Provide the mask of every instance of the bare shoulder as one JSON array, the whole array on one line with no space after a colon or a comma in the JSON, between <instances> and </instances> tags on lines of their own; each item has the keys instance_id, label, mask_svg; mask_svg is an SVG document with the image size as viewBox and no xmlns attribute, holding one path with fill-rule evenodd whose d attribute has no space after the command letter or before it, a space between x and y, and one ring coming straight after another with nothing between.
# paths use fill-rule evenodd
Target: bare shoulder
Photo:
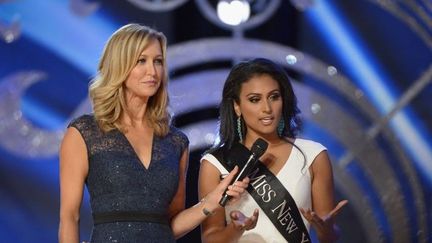
<instances>
[{"instance_id":1,"label":"bare shoulder","mask_svg":"<svg viewBox=\"0 0 432 243\"><path fill-rule=\"evenodd\" d=\"M318 153L319 154L315 157L314 164L313 162L312 166L323 168L321 167L327 167L331 168L331 163L330 158L327 151L326 150L322 150L322 151Z\"/></svg>"},{"instance_id":2,"label":"bare shoulder","mask_svg":"<svg viewBox=\"0 0 432 243\"><path fill-rule=\"evenodd\" d=\"M200 169L200 173L212 174L216 174L220 175L221 174L220 172L215 165L208 160L206 159L202 159L201 162Z\"/></svg>"},{"instance_id":3,"label":"bare shoulder","mask_svg":"<svg viewBox=\"0 0 432 243\"><path fill-rule=\"evenodd\" d=\"M74 127L69 127L66 132L60 147L60 160L61 168L69 168L70 171L72 168L76 168L83 172L87 171L88 167L88 162L87 149L83 138L80 132Z\"/></svg>"},{"instance_id":4,"label":"bare shoulder","mask_svg":"<svg viewBox=\"0 0 432 243\"><path fill-rule=\"evenodd\" d=\"M328 154L326 150L323 150L316 156L310 168L310 169L312 176L312 181L318 181L322 182L326 181L331 181L333 177L332 167L330 159Z\"/></svg>"},{"instance_id":5,"label":"bare shoulder","mask_svg":"<svg viewBox=\"0 0 432 243\"><path fill-rule=\"evenodd\" d=\"M61 151L71 149L77 148L78 149L81 147L83 147L79 145L83 145L85 149L85 143L83 138L80 132L74 127L69 127L64 135L61 145Z\"/></svg>"}]
</instances>

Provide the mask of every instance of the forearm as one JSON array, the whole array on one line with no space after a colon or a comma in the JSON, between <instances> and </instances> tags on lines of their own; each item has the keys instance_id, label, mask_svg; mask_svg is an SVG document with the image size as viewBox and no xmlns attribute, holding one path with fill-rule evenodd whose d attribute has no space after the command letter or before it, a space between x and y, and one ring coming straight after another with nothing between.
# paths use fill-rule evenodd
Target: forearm
<instances>
[{"instance_id":1,"label":"forearm","mask_svg":"<svg viewBox=\"0 0 432 243\"><path fill-rule=\"evenodd\" d=\"M171 221L171 227L174 235L176 239L180 238L195 228L202 223L207 216L203 210L204 208L210 212L214 211L206 207L206 205L200 202L192 207L182 211L174 217Z\"/></svg>"},{"instance_id":2,"label":"forearm","mask_svg":"<svg viewBox=\"0 0 432 243\"><path fill-rule=\"evenodd\" d=\"M236 243L240 238L244 232L245 230L235 226L233 223L231 223L227 225L227 226L220 230L205 234L202 237L202 242L205 243Z\"/></svg>"},{"instance_id":3,"label":"forearm","mask_svg":"<svg viewBox=\"0 0 432 243\"><path fill-rule=\"evenodd\" d=\"M320 243L332 243L336 242L339 238L340 234L340 231L337 225L333 225L333 227L329 230L323 234L318 234L318 239Z\"/></svg>"},{"instance_id":4,"label":"forearm","mask_svg":"<svg viewBox=\"0 0 432 243\"><path fill-rule=\"evenodd\" d=\"M59 242L60 243L72 243L79 242L79 230L78 221L70 220L60 220L59 231L59 236L58 234Z\"/></svg>"}]
</instances>

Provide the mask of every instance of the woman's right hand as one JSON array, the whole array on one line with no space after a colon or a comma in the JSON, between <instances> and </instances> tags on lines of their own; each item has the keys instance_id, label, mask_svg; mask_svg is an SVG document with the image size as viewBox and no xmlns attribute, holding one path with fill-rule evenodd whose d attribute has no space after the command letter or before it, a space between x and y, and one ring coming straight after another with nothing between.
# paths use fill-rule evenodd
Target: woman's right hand
<instances>
[{"instance_id":1,"label":"woman's right hand","mask_svg":"<svg viewBox=\"0 0 432 243\"><path fill-rule=\"evenodd\" d=\"M231 220L234 225L235 228L241 230L250 230L254 228L255 228L258 218L259 214L259 210L255 209L252 216L250 217L246 217L241 211L235 210L234 210L230 212L230 216Z\"/></svg>"},{"instance_id":2,"label":"woman's right hand","mask_svg":"<svg viewBox=\"0 0 432 243\"><path fill-rule=\"evenodd\" d=\"M239 200L246 192L249 180L247 177L244 181L234 183L235 186L231 185L231 181L235 178L240 168L234 168L221 182L221 172L210 162L206 160L203 160L200 167L199 192L200 198L204 198L205 200L203 207L207 208L210 211L214 210L212 215L206 218L202 224L202 235L201 233L202 242L237 242L238 240L246 230L253 229L257 223L258 211L250 217L247 217L240 212L234 211L231 215L231 221L227 226L225 208L220 206L219 203L226 188L228 188L227 194L233 197L228 202L229 205L234 200Z\"/></svg>"},{"instance_id":3,"label":"woman's right hand","mask_svg":"<svg viewBox=\"0 0 432 243\"><path fill-rule=\"evenodd\" d=\"M226 194L232 197L231 198L228 203L231 203L238 200L245 191L249 183L249 178L245 178L241 181L237 181L231 185L230 184L235 177L239 169L237 165L235 167L217 186L217 187L202 199L201 202L207 204L210 212L213 212L215 209L220 207L219 202L227 188Z\"/></svg>"}]
</instances>

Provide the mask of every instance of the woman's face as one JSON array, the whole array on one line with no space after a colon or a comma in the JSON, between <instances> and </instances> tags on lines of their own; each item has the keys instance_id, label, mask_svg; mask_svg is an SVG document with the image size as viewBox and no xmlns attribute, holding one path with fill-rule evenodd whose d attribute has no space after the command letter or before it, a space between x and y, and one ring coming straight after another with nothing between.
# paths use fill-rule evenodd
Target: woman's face
<instances>
[{"instance_id":1,"label":"woman's face","mask_svg":"<svg viewBox=\"0 0 432 243\"><path fill-rule=\"evenodd\" d=\"M277 81L267 74L262 74L264 75L255 76L241 85L239 104L234 101L234 108L237 115L238 116L242 115L247 127L247 136L258 137L256 136L263 137L277 135L277 127L282 115L282 109L283 103L279 85Z\"/></svg>"},{"instance_id":2,"label":"woman's face","mask_svg":"<svg viewBox=\"0 0 432 243\"><path fill-rule=\"evenodd\" d=\"M150 41L146 48L142 52L139 57L134 68L132 69L125 82L126 92L126 96L129 98L139 97L140 98L147 98L147 99L155 94L160 86L163 77L164 69L164 63L162 51L160 44L158 40L155 39Z\"/></svg>"}]
</instances>

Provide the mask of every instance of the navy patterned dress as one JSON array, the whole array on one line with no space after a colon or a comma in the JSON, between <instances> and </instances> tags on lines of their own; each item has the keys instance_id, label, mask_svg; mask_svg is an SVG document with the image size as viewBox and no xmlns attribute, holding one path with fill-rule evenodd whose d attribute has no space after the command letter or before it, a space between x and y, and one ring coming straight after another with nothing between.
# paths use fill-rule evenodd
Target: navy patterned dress
<instances>
[{"instance_id":1,"label":"navy patterned dress","mask_svg":"<svg viewBox=\"0 0 432 243\"><path fill-rule=\"evenodd\" d=\"M169 206L177 190L179 177L179 161L183 152L187 147L189 142L186 136L176 128L171 126L168 135L161 137L154 136L151 161L148 168L143 165L125 135L116 129L106 133L101 131L92 115L84 115L73 121L68 125L76 128L81 134L87 147L89 162L89 169L86 183L90 196L90 202L93 215L120 212L133 212L167 215ZM132 221L111 222L95 224L92 230L91 242L176 242L169 224L130 220Z\"/></svg>"}]
</instances>

